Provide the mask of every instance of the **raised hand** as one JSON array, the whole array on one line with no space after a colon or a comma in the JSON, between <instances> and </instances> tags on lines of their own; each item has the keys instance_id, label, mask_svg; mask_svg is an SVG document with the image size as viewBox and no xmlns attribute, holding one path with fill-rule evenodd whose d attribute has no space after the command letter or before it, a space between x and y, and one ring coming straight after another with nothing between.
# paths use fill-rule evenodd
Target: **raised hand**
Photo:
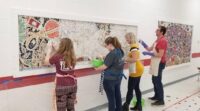
<instances>
[{"instance_id":1,"label":"raised hand","mask_svg":"<svg viewBox=\"0 0 200 111\"><path fill-rule=\"evenodd\" d=\"M139 42L144 48L148 48L148 46L144 41L140 39Z\"/></svg>"}]
</instances>

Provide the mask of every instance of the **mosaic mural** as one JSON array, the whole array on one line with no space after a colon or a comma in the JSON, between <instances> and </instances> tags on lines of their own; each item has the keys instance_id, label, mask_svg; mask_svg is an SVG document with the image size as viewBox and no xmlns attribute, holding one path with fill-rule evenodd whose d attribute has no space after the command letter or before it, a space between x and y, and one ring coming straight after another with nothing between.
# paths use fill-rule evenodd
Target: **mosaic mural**
<instances>
[{"instance_id":1,"label":"mosaic mural","mask_svg":"<svg viewBox=\"0 0 200 111\"><path fill-rule=\"evenodd\" d=\"M73 42L75 47L75 52L77 56L78 57L82 56L86 56L92 58L96 57L100 55L104 55L108 52L107 51L104 47L104 43L103 41L109 36L117 36L120 41L122 45L125 52L125 54L128 50L128 46L126 42L124 37L126 33L131 32L137 34L137 27L135 26L104 23L100 23L80 21L71 20L63 19L48 18L44 17L37 17L20 15L18 16L19 36L19 52L20 70L39 68L44 67L43 65L43 61L46 55L47 50L48 48L48 44L53 41L57 41L61 38L67 37L72 39Z\"/></svg>"},{"instance_id":2,"label":"mosaic mural","mask_svg":"<svg viewBox=\"0 0 200 111\"><path fill-rule=\"evenodd\" d=\"M164 21L159 21L158 23L159 27L161 25L166 27L167 29L166 35L165 35L168 41L167 59L167 64L168 66L182 64L182 63L186 63L190 62L191 54L192 36L193 26L189 25L181 24L177 23L173 23Z\"/></svg>"}]
</instances>

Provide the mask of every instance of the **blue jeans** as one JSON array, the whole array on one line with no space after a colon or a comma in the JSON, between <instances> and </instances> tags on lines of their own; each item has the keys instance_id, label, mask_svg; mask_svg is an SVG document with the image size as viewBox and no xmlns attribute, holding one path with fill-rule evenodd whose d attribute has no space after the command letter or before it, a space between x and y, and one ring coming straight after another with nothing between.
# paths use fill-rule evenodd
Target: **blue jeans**
<instances>
[{"instance_id":1,"label":"blue jeans","mask_svg":"<svg viewBox=\"0 0 200 111\"><path fill-rule=\"evenodd\" d=\"M155 95L154 96L157 100L162 101L164 101L164 91L162 81L162 73L164 69L166 64L164 63L160 63L159 66L158 76L152 76L152 83L153 81Z\"/></svg>"},{"instance_id":2,"label":"blue jeans","mask_svg":"<svg viewBox=\"0 0 200 111\"><path fill-rule=\"evenodd\" d=\"M119 78L115 80L104 79L103 83L104 89L106 93L108 101L108 111L122 111L122 104L121 93L120 89L121 83L121 79L123 78Z\"/></svg>"}]
</instances>

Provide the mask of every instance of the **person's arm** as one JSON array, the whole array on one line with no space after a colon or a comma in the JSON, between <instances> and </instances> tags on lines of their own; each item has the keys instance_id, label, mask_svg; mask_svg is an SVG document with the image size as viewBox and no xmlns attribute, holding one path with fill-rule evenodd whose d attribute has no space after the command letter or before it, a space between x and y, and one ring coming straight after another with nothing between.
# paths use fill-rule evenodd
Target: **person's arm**
<instances>
[{"instance_id":1,"label":"person's arm","mask_svg":"<svg viewBox=\"0 0 200 111\"><path fill-rule=\"evenodd\" d=\"M166 40L162 40L160 44L159 44L157 48L158 48L158 52L154 54L156 58L157 57L161 57L160 58L164 55L164 53L167 48L167 41Z\"/></svg>"},{"instance_id":2,"label":"person's arm","mask_svg":"<svg viewBox=\"0 0 200 111\"><path fill-rule=\"evenodd\" d=\"M50 62L50 60L55 53L53 54L53 53L46 56L44 61L44 65L51 65Z\"/></svg>"},{"instance_id":3,"label":"person's arm","mask_svg":"<svg viewBox=\"0 0 200 111\"><path fill-rule=\"evenodd\" d=\"M100 71L104 70L108 68L104 63L103 65L97 68L95 68L95 70Z\"/></svg>"},{"instance_id":4,"label":"person's arm","mask_svg":"<svg viewBox=\"0 0 200 111\"><path fill-rule=\"evenodd\" d=\"M161 58L162 57L164 53L164 49L159 49L158 53L156 52L151 52L145 51L144 50L143 55L148 55L153 57L157 57Z\"/></svg>"},{"instance_id":5,"label":"person's arm","mask_svg":"<svg viewBox=\"0 0 200 111\"><path fill-rule=\"evenodd\" d=\"M132 57L130 58L131 57L127 57L125 60L125 62L132 63L136 61L137 61L138 57L138 56L136 52L137 51L132 51L131 54Z\"/></svg>"},{"instance_id":6,"label":"person's arm","mask_svg":"<svg viewBox=\"0 0 200 111\"><path fill-rule=\"evenodd\" d=\"M153 44L150 48L143 40L139 40L139 43L148 51L152 51L153 50L153 46L154 46Z\"/></svg>"},{"instance_id":7,"label":"person's arm","mask_svg":"<svg viewBox=\"0 0 200 111\"><path fill-rule=\"evenodd\" d=\"M162 41L162 43L156 48L158 48L158 52L152 52L144 51L143 54L145 55L154 56L152 57L157 57L161 58L164 54L165 51L167 47L167 42L166 41Z\"/></svg>"},{"instance_id":8,"label":"person's arm","mask_svg":"<svg viewBox=\"0 0 200 111\"><path fill-rule=\"evenodd\" d=\"M56 51L53 45L52 46L47 53L47 54L44 61L44 65L50 65L50 59L56 52Z\"/></svg>"},{"instance_id":9,"label":"person's arm","mask_svg":"<svg viewBox=\"0 0 200 111\"><path fill-rule=\"evenodd\" d=\"M107 55L104 61L104 65L101 66L97 68L94 69L100 71L101 71L106 69L112 65L113 65L114 59L116 55L113 53L109 53L111 54Z\"/></svg>"},{"instance_id":10,"label":"person's arm","mask_svg":"<svg viewBox=\"0 0 200 111\"><path fill-rule=\"evenodd\" d=\"M157 57L161 58L164 54L164 49L159 49L158 53L154 53L154 56Z\"/></svg>"},{"instance_id":11,"label":"person's arm","mask_svg":"<svg viewBox=\"0 0 200 111\"><path fill-rule=\"evenodd\" d=\"M84 57L79 57L75 60L77 60L77 62L85 61L89 61L92 60L88 57L86 57L82 56Z\"/></svg>"},{"instance_id":12,"label":"person's arm","mask_svg":"<svg viewBox=\"0 0 200 111\"><path fill-rule=\"evenodd\" d=\"M105 58L105 56L101 55L100 55L95 58L97 59L104 60Z\"/></svg>"},{"instance_id":13,"label":"person's arm","mask_svg":"<svg viewBox=\"0 0 200 111\"><path fill-rule=\"evenodd\" d=\"M148 51L152 51L153 50L153 46L155 45L153 45L150 47L144 48Z\"/></svg>"}]
</instances>

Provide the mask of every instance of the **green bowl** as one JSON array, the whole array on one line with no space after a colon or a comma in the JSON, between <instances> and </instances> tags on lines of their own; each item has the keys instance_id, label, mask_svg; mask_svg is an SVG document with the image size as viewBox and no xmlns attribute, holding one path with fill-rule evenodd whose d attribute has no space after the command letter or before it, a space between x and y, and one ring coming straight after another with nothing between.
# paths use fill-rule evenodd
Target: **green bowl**
<instances>
[{"instance_id":1,"label":"green bowl","mask_svg":"<svg viewBox=\"0 0 200 111\"><path fill-rule=\"evenodd\" d=\"M92 66L95 67L99 67L103 65L104 64L103 60L97 59L93 59L92 62Z\"/></svg>"},{"instance_id":2,"label":"green bowl","mask_svg":"<svg viewBox=\"0 0 200 111\"><path fill-rule=\"evenodd\" d=\"M131 103L133 106L134 107L136 105L137 101L136 97L134 97L131 102ZM143 98L141 102L142 102L142 106L143 108L145 104L145 100Z\"/></svg>"}]
</instances>

